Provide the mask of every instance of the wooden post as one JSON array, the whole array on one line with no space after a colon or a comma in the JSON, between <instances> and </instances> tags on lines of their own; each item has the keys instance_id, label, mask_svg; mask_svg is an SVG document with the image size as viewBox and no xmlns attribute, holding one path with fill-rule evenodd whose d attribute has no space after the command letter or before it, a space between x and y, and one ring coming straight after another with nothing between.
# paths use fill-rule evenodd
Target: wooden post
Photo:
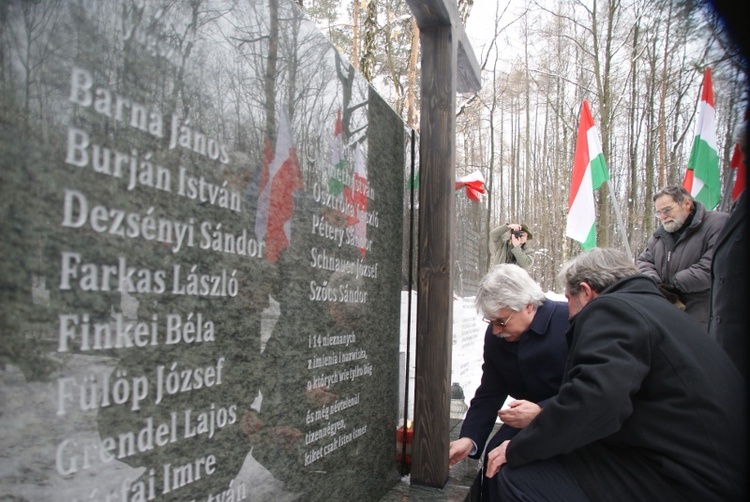
<instances>
[{"instance_id":1,"label":"wooden post","mask_svg":"<svg viewBox=\"0 0 750 502\"><path fill-rule=\"evenodd\" d=\"M419 26L422 57L420 121L420 159L417 328L414 427L411 474L411 484L443 488L449 477L448 457L450 436L449 422L451 387L453 293L452 288L452 244L454 235L455 159L455 113L456 93L480 90L479 69L459 16L455 0L407 0Z\"/></svg>"}]
</instances>

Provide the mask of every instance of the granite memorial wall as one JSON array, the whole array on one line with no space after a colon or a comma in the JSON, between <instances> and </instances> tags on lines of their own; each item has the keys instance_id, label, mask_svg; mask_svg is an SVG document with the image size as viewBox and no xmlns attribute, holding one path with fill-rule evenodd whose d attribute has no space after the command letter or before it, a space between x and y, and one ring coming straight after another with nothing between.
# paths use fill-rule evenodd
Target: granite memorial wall
<instances>
[{"instance_id":1,"label":"granite memorial wall","mask_svg":"<svg viewBox=\"0 0 750 502\"><path fill-rule=\"evenodd\" d=\"M92 1L2 2L0 41L0 198L2 234L0 383L1 425L0 500L103 501L378 500L399 478L394 456L399 409L399 331L405 167L410 149L404 124L290 0Z\"/></svg>"}]
</instances>

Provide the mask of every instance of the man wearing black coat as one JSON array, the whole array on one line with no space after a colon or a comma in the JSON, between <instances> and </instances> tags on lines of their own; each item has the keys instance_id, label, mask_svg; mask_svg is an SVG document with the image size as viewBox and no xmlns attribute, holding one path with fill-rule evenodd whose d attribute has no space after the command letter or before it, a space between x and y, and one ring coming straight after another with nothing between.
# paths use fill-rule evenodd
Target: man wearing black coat
<instances>
[{"instance_id":1,"label":"man wearing black coat","mask_svg":"<svg viewBox=\"0 0 750 502\"><path fill-rule=\"evenodd\" d=\"M747 360L748 356L748 320L747 303L749 287L747 268L747 258L750 253L750 237L747 219L750 212L749 201L746 188L738 197L727 221L718 236L715 244L711 270L711 314L709 320L709 333L725 350L747 380L748 374ZM744 168L747 169L747 119L735 133L735 141L744 155Z\"/></svg>"},{"instance_id":2,"label":"man wearing black coat","mask_svg":"<svg viewBox=\"0 0 750 502\"><path fill-rule=\"evenodd\" d=\"M533 419L548 399L557 393L562 377L567 354L565 335L568 325L567 303L546 298L541 288L524 269L514 264L500 264L492 268L481 281L476 299L477 308L489 324L484 336L484 359L481 382L471 402L460 432L460 438L450 444L449 462L451 466L469 456L479 458L485 450L485 444L499 416L503 424L487 445L486 451L490 451L515 434ZM482 500L496 498L495 487L487 484L480 472L480 487L472 495L481 495ZM505 409L501 409L509 395L515 399Z\"/></svg>"},{"instance_id":3,"label":"man wearing black coat","mask_svg":"<svg viewBox=\"0 0 750 502\"><path fill-rule=\"evenodd\" d=\"M710 307L711 265L716 239L728 217L727 213L716 211L710 211L701 203L693 199L683 186L669 186L662 189L653 196L655 212L661 222L660 226L648 240L646 247L636 260L639 271L655 280L663 294L674 303L680 306L707 331Z\"/></svg>"},{"instance_id":4,"label":"man wearing black coat","mask_svg":"<svg viewBox=\"0 0 750 502\"><path fill-rule=\"evenodd\" d=\"M726 502L745 500L746 425L744 380L722 349L686 314L666 300L650 278L640 275L628 257L619 250L594 248L564 265L561 274L571 316L571 326L568 332L569 356L561 388L529 425L488 455L487 476L496 476L501 500L620 501L660 501L685 500Z\"/></svg>"},{"instance_id":5,"label":"man wearing black coat","mask_svg":"<svg viewBox=\"0 0 750 502\"><path fill-rule=\"evenodd\" d=\"M747 353L748 349L747 312L748 288L747 259L749 250L747 226L748 206L747 193L745 192L737 199L736 206L722 231L717 238L714 257L712 264L711 315L709 321L709 335L717 341L726 351L743 375L747 378Z\"/></svg>"}]
</instances>

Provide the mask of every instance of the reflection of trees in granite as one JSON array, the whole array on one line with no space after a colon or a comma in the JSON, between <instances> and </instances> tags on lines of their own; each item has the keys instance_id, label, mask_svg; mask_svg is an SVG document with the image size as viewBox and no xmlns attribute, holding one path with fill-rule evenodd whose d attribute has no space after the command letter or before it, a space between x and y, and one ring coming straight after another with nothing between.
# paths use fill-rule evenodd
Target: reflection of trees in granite
<instances>
[{"instance_id":1,"label":"reflection of trees in granite","mask_svg":"<svg viewBox=\"0 0 750 502\"><path fill-rule=\"evenodd\" d=\"M185 312L201 312L215 324L215 341L200 345L180 344L169 347L164 346L129 352L122 356L113 374L127 375L130 380L144 376L149 383L148 396L137 411L122 406L100 409L97 419L101 438L133 437L158 437L161 430L163 446L153 443L144 448L139 444L134 453L121 460L135 467L148 467L140 482L149 483L149 477L155 477L157 486L163 486L167 478L171 478L172 487L187 487L188 493L217 493L226 489L239 471L251 447L240 427L241 410L249 408L258 392L260 375L260 328L262 304L241 299L201 302L189 310L182 306L141 308L141 316L147 318L156 315L163 319L173 307ZM211 386L207 377L199 389L188 389L196 384L195 376L185 381L183 372L200 370L206 375L210 371L214 376ZM192 465L193 477L175 481L175 469L186 469ZM184 500L184 490L174 489L174 500ZM215 463L215 469L196 465L203 461ZM175 371L179 372L179 391L172 380ZM163 395L159 404L154 401Z\"/></svg>"},{"instance_id":2,"label":"reflection of trees in granite","mask_svg":"<svg viewBox=\"0 0 750 502\"><path fill-rule=\"evenodd\" d=\"M300 201L294 223L295 247L274 267L258 256L240 256L198 247L202 222L236 235L244 228L252 238L256 179L266 128L258 96L265 96L268 10L267 1L234 2L228 11L216 12L214 2L82 2L2 4L13 28L37 29L23 22L45 12L52 25L26 49L31 61L26 75L3 71L0 131L0 255L4 256L0 276L0 364L21 367L24 385L44 389L45 410L23 408L21 399L13 411L32 416L33 451L45 464L33 466L34 500L54 500L58 486L96 486L99 495L124 484L131 494L153 482L158 499L222 493L248 462L248 451L286 485L324 500L322 483L342 483L339 474L351 472L354 447L304 466L306 413L366 385L305 388L313 373L307 368L309 336L338 332L326 303L308 301L311 281L325 282L332 274L310 268L311 215L321 209L317 203ZM297 132L305 144L302 167L308 187L328 183L326 164L330 111L344 86L346 117L353 117L351 130L366 131L367 84L348 67L345 82L320 68L332 62L333 50L288 2L280 2L278 47L285 66L270 78L285 88L278 94L295 106ZM173 243L101 231L90 223L62 226L66 195L75 189L101 214L111 209L193 226L196 243L176 251ZM203 275L233 274L240 286L235 298L174 293L170 283L176 269ZM74 74L91 76L91 97L108 95L144 105L162 118L162 131L142 127L126 106L121 117L113 107L70 97ZM82 329L117 332L117 322L156 327L157 342L141 347L86 347ZM180 171L213 186L247 194L238 213L177 192ZM193 138L200 132L233 150L228 163L214 160L193 147L171 146L173 115ZM221 383L167 393L165 381L172 371L208 369L221 374ZM69 161L70 133L74 129L87 138L89 162ZM126 156L119 175L113 165L94 167L93 146ZM192 466L194 478L163 494L165 472ZM138 271L135 290L119 287L120 259ZM80 259L69 286L62 286L63 254ZM96 468L72 467L73 457L89 446ZM188 342L195 333L184 326L199 321L209 340ZM148 177L151 169L172 176L162 187ZM71 316L64 349L59 348L63 315ZM152 277L161 272L169 285L159 292ZM0 31L3 47L12 47L9 30ZM62 500L85 496L60 489ZM135 388L148 391L134 407ZM166 342L168 321L174 323L171 343ZM355 484L364 476L346 476L343 483ZM128 397L114 401L115 386ZM278 317L269 318L270 306L278 306ZM67 413L55 413L61 398ZM64 453L55 467L55 448ZM106 381L110 399L102 398ZM7 51L9 59L22 53Z\"/></svg>"},{"instance_id":3,"label":"reflection of trees in granite","mask_svg":"<svg viewBox=\"0 0 750 502\"><path fill-rule=\"evenodd\" d=\"M345 466L337 454L312 461L305 455L318 445L305 441L305 434L320 424L312 426L306 422L307 412L334 403L350 385L338 383L332 392L326 386L310 385L316 371L311 371L308 365L314 354L309 345L310 337L336 332L336 325L332 313L331 303L310 301L310 288L312 283L325 284L330 279L331 272L317 270L309 264L310 250L322 242L311 231L313 218L321 214L321 206L308 194L300 194L295 200L295 211L292 223L292 239L290 247L283 251L277 266L278 277L271 295L279 304L279 316L262 353L264 379L261 384L262 400L259 411L249 410L242 416L241 425L253 446L253 456L291 491L303 493L303 500L328 500L329 492L321 487L320 483L331 483L333 478L343 487L350 481L344 476L337 476Z\"/></svg>"},{"instance_id":4,"label":"reflection of trees in granite","mask_svg":"<svg viewBox=\"0 0 750 502\"><path fill-rule=\"evenodd\" d=\"M169 250L153 249L136 254L144 262L171 272L178 266L184 271L219 277L223 270L238 283L236 296L132 294L138 301L138 319L158 319L160 336L166 337L166 319L172 318L171 344L161 343L143 348L117 351L119 362L113 373L125 375L132 380L143 378L149 383L148 396L137 411L123 406L99 409L98 425L101 438L158 436L160 430L170 438L165 444L146 448L137 447L135 452L120 460L136 467L145 467L142 476L132 485L131 490L154 483L161 494L165 483L169 484L168 492L158 498L166 500L185 500L185 493L217 494L226 491L239 472L252 446L240 426L241 416L252 406L264 378L261 357L261 327L264 310L269 306L268 296L275 278L275 270L259 257L240 256L194 247L186 248L176 255ZM196 222L205 221L219 222L228 233L249 226L250 209L235 213L205 204L183 203L182 214L190 215ZM215 377L213 386L205 383L200 388L189 389L196 382L193 376L185 388L184 371L211 371ZM211 166L195 165L192 173L211 179ZM234 166L223 168L230 189L235 189ZM179 390L168 383L176 371L180 376ZM199 328L204 332L204 342L188 341L196 338ZM189 330L186 325L200 321L204 324Z\"/></svg>"}]
</instances>

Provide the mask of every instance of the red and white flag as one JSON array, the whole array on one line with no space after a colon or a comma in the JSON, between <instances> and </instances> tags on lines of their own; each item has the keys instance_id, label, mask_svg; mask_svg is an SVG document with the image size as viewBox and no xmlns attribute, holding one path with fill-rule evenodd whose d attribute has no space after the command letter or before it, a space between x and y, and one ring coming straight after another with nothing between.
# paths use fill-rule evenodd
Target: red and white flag
<instances>
[{"instance_id":1,"label":"red and white flag","mask_svg":"<svg viewBox=\"0 0 750 502\"><path fill-rule=\"evenodd\" d=\"M479 201L481 197L481 195L485 193L485 180L481 172L477 170L468 175L458 178L455 184L455 189L458 190L461 188L465 187L467 196L470 200Z\"/></svg>"},{"instance_id":2,"label":"red and white flag","mask_svg":"<svg viewBox=\"0 0 750 502\"><path fill-rule=\"evenodd\" d=\"M286 113L283 109L279 115L279 127L274 155L270 156L270 143L266 137L260 183L255 226L256 237L260 241L265 241L265 260L272 264L277 262L283 250L288 247L291 241L291 220L294 209L293 195L295 191L303 188L291 127Z\"/></svg>"}]
</instances>

